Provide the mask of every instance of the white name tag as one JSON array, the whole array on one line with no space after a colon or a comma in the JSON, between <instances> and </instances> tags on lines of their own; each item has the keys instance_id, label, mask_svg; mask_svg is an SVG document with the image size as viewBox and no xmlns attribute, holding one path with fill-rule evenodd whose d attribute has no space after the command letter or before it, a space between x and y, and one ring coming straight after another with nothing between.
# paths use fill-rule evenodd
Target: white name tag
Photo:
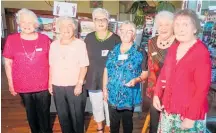
<instances>
[{"instance_id":1,"label":"white name tag","mask_svg":"<svg viewBox=\"0 0 216 133\"><path fill-rule=\"evenodd\" d=\"M161 80L162 83L166 83L166 80Z\"/></svg>"},{"instance_id":2,"label":"white name tag","mask_svg":"<svg viewBox=\"0 0 216 133\"><path fill-rule=\"evenodd\" d=\"M128 54L120 54L122 55L118 55L118 60L124 60L128 59Z\"/></svg>"},{"instance_id":3,"label":"white name tag","mask_svg":"<svg viewBox=\"0 0 216 133\"><path fill-rule=\"evenodd\" d=\"M110 50L102 50L101 52L101 56L107 56L109 51Z\"/></svg>"},{"instance_id":4,"label":"white name tag","mask_svg":"<svg viewBox=\"0 0 216 133\"><path fill-rule=\"evenodd\" d=\"M154 52L150 55L154 56L157 55L157 52Z\"/></svg>"},{"instance_id":5,"label":"white name tag","mask_svg":"<svg viewBox=\"0 0 216 133\"><path fill-rule=\"evenodd\" d=\"M42 51L42 48L37 48L36 51Z\"/></svg>"}]
</instances>

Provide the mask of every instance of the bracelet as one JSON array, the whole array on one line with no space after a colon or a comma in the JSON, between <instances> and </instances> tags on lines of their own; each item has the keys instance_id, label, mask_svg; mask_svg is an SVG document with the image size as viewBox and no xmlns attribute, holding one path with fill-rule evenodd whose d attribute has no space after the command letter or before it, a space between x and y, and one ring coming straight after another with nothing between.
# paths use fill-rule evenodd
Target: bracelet
<instances>
[{"instance_id":1,"label":"bracelet","mask_svg":"<svg viewBox=\"0 0 216 133\"><path fill-rule=\"evenodd\" d=\"M142 82L142 78L140 76L138 77L140 81L138 82Z\"/></svg>"}]
</instances>

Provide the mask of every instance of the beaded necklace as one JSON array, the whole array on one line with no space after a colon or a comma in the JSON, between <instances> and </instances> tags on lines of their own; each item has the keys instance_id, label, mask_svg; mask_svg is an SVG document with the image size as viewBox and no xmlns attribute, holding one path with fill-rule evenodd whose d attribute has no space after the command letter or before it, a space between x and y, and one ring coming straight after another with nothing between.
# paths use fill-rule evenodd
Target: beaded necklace
<instances>
[{"instance_id":1,"label":"beaded necklace","mask_svg":"<svg viewBox=\"0 0 216 133\"><path fill-rule=\"evenodd\" d=\"M108 37L110 32L108 31L110 30L108 30L106 35L104 39L100 39L98 36L98 34L99 33L95 32L95 36L98 41L101 42L105 41Z\"/></svg>"}]
</instances>

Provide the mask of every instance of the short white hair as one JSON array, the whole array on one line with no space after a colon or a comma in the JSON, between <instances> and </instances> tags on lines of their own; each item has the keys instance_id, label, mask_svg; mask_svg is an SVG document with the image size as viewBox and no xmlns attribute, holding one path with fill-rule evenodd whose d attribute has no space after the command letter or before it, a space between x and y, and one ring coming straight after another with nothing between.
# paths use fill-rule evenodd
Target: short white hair
<instances>
[{"instance_id":1,"label":"short white hair","mask_svg":"<svg viewBox=\"0 0 216 133\"><path fill-rule=\"evenodd\" d=\"M100 13L104 14L105 15L107 20L109 20L110 16L109 12L105 9L103 8L97 8L93 10L92 15L93 21L95 18L95 14Z\"/></svg>"},{"instance_id":2,"label":"short white hair","mask_svg":"<svg viewBox=\"0 0 216 133\"><path fill-rule=\"evenodd\" d=\"M23 14L32 16L35 22L35 24L39 25L39 23L37 15L32 11L28 9L24 8L20 9L16 14L16 21L18 25L20 22L20 18L22 14L23 16Z\"/></svg>"},{"instance_id":3,"label":"short white hair","mask_svg":"<svg viewBox=\"0 0 216 133\"><path fill-rule=\"evenodd\" d=\"M73 24L74 28L74 32L76 29L76 27L74 19L71 17L66 16L62 16L58 18L57 19L56 26L58 31L59 31L61 23L64 21L70 21L71 23L72 24Z\"/></svg>"},{"instance_id":4,"label":"short white hair","mask_svg":"<svg viewBox=\"0 0 216 133\"><path fill-rule=\"evenodd\" d=\"M174 19L174 14L172 12L166 11L161 11L158 13L157 14L155 17L155 23L156 29L158 24L158 23L160 19L166 19L171 21L172 23Z\"/></svg>"},{"instance_id":5,"label":"short white hair","mask_svg":"<svg viewBox=\"0 0 216 133\"><path fill-rule=\"evenodd\" d=\"M126 20L127 21L123 21L120 26L120 30L122 26L125 25L131 25L132 27L132 29L135 35L136 35L136 26L133 22Z\"/></svg>"}]
</instances>

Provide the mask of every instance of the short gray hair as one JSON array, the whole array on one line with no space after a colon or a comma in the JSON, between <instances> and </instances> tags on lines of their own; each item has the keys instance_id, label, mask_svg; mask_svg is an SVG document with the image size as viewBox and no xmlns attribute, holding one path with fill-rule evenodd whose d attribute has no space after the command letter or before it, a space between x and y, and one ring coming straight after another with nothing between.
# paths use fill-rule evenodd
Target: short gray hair
<instances>
[{"instance_id":1,"label":"short gray hair","mask_svg":"<svg viewBox=\"0 0 216 133\"><path fill-rule=\"evenodd\" d=\"M35 24L38 24L39 26L39 22L36 14L32 11L28 9L24 8L20 9L16 14L16 20L17 24L19 24L21 15L25 14L28 15L32 16L34 18Z\"/></svg>"},{"instance_id":2,"label":"short gray hair","mask_svg":"<svg viewBox=\"0 0 216 133\"><path fill-rule=\"evenodd\" d=\"M123 21L120 26L121 29L122 25L131 25L132 27L132 29L135 35L136 35L136 26L133 22L126 20L127 21Z\"/></svg>"},{"instance_id":3,"label":"short gray hair","mask_svg":"<svg viewBox=\"0 0 216 133\"><path fill-rule=\"evenodd\" d=\"M108 11L106 9L102 8L97 8L93 10L92 14L92 18L94 21L95 17L96 12L97 13L101 13L105 15L108 21L110 16L110 15Z\"/></svg>"},{"instance_id":4,"label":"short gray hair","mask_svg":"<svg viewBox=\"0 0 216 133\"><path fill-rule=\"evenodd\" d=\"M166 11L161 11L158 13L157 14L155 17L155 25L157 29L157 27L158 21L163 18L167 19L173 22L174 18L174 14L172 12Z\"/></svg>"},{"instance_id":5,"label":"short gray hair","mask_svg":"<svg viewBox=\"0 0 216 133\"><path fill-rule=\"evenodd\" d=\"M57 29L57 32L60 28L60 26L62 22L66 20L71 21L71 22L74 26L74 32L76 28L76 27L74 19L71 17L66 16L62 16L58 18L57 19L56 25Z\"/></svg>"}]
</instances>

